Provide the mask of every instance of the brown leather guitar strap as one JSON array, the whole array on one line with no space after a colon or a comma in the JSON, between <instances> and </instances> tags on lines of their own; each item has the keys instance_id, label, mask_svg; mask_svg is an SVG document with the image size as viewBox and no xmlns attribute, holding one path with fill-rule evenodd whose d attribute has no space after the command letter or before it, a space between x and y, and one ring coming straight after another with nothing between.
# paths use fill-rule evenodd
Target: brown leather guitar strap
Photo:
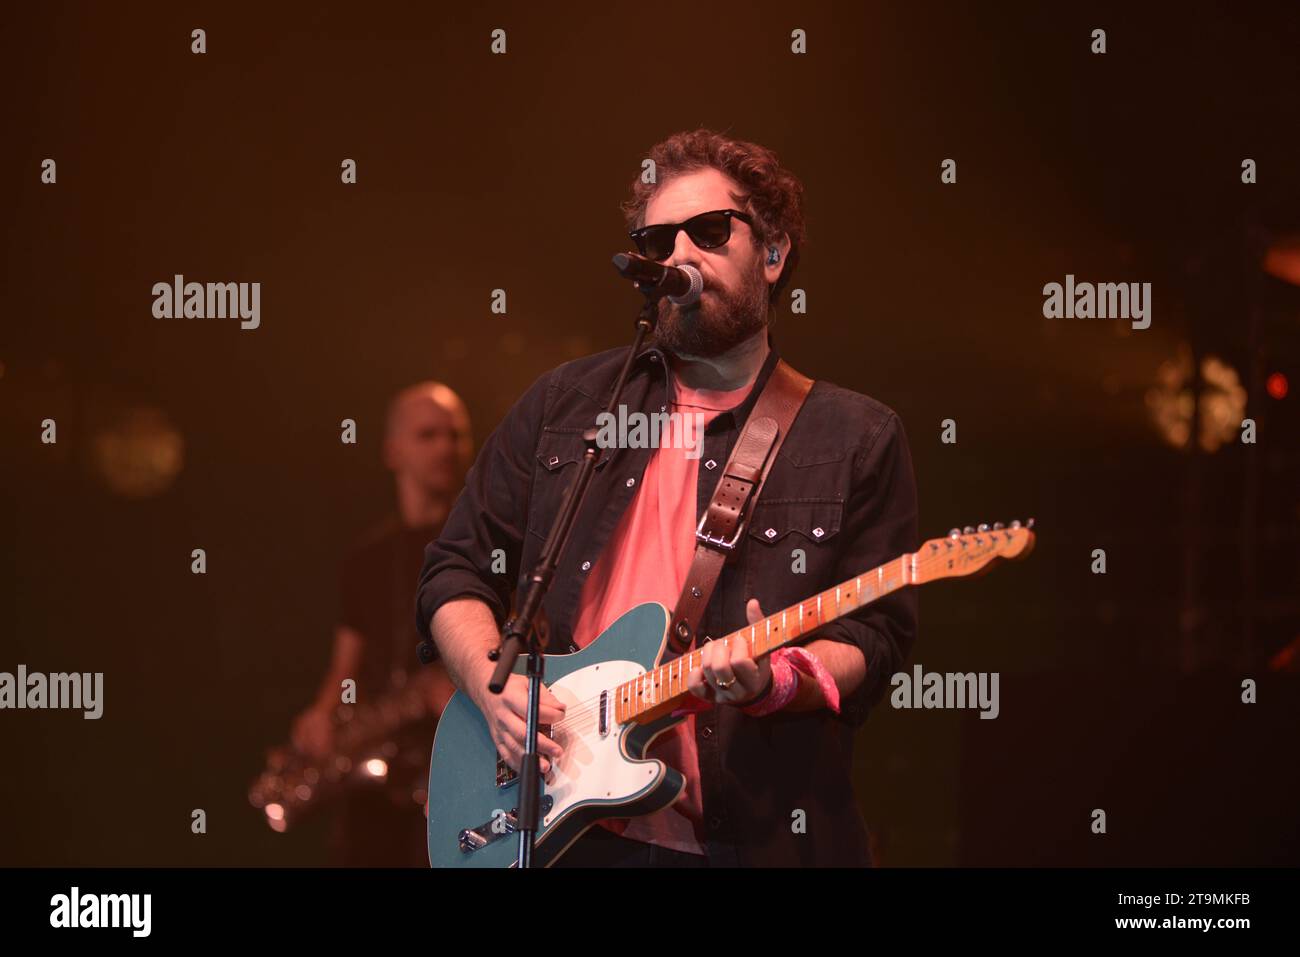
<instances>
[{"instance_id":1,"label":"brown leather guitar strap","mask_svg":"<svg viewBox=\"0 0 1300 957\"><path fill-rule=\"evenodd\" d=\"M755 404L723 470L708 506L697 527L697 546L682 593L675 607L669 629L669 649L675 655L684 654L695 639L698 626L726 560L735 552L764 481L813 383L780 359Z\"/></svg>"}]
</instances>

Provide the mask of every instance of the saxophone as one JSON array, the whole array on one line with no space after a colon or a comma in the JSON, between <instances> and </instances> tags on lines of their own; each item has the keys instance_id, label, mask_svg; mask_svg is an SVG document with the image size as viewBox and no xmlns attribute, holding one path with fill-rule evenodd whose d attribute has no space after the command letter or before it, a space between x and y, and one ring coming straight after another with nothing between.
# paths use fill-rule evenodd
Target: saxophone
<instances>
[{"instance_id":1,"label":"saxophone","mask_svg":"<svg viewBox=\"0 0 1300 957\"><path fill-rule=\"evenodd\" d=\"M430 683L421 671L400 686L391 687L372 702L361 705L342 704L334 711L334 751L324 759L315 759L288 743L268 750L265 768L248 789L248 800L253 807L261 810L270 829L282 833L313 809L328 804L347 793L364 788L386 788L397 805L410 800L422 807L427 799L425 781L432 735L417 742L402 741L402 732L437 714L430 702Z\"/></svg>"}]
</instances>

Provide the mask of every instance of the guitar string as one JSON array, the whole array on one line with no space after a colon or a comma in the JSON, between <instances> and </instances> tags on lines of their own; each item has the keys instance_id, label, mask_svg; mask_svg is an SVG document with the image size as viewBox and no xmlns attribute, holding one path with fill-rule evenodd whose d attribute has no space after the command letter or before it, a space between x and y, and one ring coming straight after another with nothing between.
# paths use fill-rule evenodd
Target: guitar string
<instances>
[{"instance_id":1,"label":"guitar string","mask_svg":"<svg viewBox=\"0 0 1300 957\"><path fill-rule=\"evenodd\" d=\"M585 726L589 726L592 721L599 716L600 706L599 695L575 703L576 707L566 708L565 717L551 725L552 736L559 731L572 732L579 721L583 722ZM902 562L905 568L910 564L914 568L921 567L928 568L936 562L942 563L949 552L934 552L929 555L908 563L905 555L886 564L894 564ZM859 601L855 608L849 609L850 613L859 609L899 589L895 588L878 594L871 595L865 602ZM627 684L634 684L638 679L634 678L626 682L622 682L613 689L605 689L605 693L610 694ZM718 640L727 640L734 636L743 637L743 628ZM801 605L806 605L818 596L815 595L791 607L797 608ZM768 616L760 621L771 620L783 613L788 613L788 608L774 615ZM682 656L660 668L669 668L687 656ZM870 575L877 569L872 570L856 577L853 582ZM817 595L825 595L834 589L825 589ZM656 673L659 669L645 673L637 678ZM903 580L903 586L916 583ZM671 675L669 680L660 684L667 684L671 688ZM813 627L820 627L829 621L824 621ZM846 580L835 587L841 587L850 580ZM831 621L843 616L838 613ZM685 692L680 692L676 695L670 695L669 697L676 697ZM812 629L805 629L798 637ZM699 649L691 653L692 657ZM882 569L886 566L878 566ZM919 552L912 555L919 555Z\"/></svg>"}]
</instances>

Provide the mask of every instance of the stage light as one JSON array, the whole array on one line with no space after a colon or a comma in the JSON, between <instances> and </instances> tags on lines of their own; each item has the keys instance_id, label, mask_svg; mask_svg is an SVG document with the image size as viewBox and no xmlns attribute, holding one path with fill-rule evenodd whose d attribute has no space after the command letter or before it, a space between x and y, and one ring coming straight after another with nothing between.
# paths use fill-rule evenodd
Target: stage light
<instances>
[{"instance_id":1,"label":"stage light","mask_svg":"<svg viewBox=\"0 0 1300 957\"><path fill-rule=\"evenodd\" d=\"M144 406L135 406L121 410L103 427L96 429L91 440L90 457L92 468L111 491L128 498L142 499L160 494L171 486L183 467L184 442L180 432L160 409Z\"/></svg>"},{"instance_id":2,"label":"stage light","mask_svg":"<svg viewBox=\"0 0 1300 957\"><path fill-rule=\"evenodd\" d=\"M1216 356L1207 355L1200 362L1201 390L1199 396L1193 391L1193 361L1190 348L1182 342L1176 356L1162 363L1156 373L1156 384L1146 391L1146 404L1154 425L1163 439L1174 448L1186 449L1191 441L1191 426L1193 411L1199 411L1200 424L1199 445L1205 452L1213 452L1237 436L1245 415L1246 392L1235 369Z\"/></svg>"},{"instance_id":3,"label":"stage light","mask_svg":"<svg viewBox=\"0 0 1300 957\"><path fill-rule=\"evenodd\" d=\"M1266 251L1262 265L1264 271L1275 278L1300 287L1300 236L1284 236L1275 240Z\"/></svg>"},{"instance_id":4,"label":"stage light","mask_svg":"<svg viewBox=\"0 0 1300 957\"><path fill-rule=\"evenodd\" d=\"M1280 372L1274 372L1267 377L1266 384L1266 390L1269 396L1277 400L1285 398L1289 390L1289 384L1286 376Z\"/></svg>"}]
</instances>

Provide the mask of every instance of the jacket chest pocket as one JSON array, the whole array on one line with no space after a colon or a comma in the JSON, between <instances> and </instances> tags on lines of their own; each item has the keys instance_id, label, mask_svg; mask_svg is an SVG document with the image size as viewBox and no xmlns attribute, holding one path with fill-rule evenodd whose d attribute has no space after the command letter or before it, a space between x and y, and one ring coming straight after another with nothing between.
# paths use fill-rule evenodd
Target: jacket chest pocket
<instances>
[{"instance_id":1,"label":"jacket chest pocket","mask_svg":"<svg viewBox=\"0 0 1300 957\"><path fill-rule=\"evenodd\" d=\"M535 455L533 491L529 507L528 530L539 537L546 536L568 488L576 478L585 450L581 428L548 427L544 430ZM610 450L606 450L602 459L596 466L596 474L600 473L607 464Z\"/></svg>"},{"instance_id":2,"label":"jacket chest pocket","mask_svg":"<svg viewBox=\"0 0 1300 957\"><path fill-rule=\"evenodd\" d=\"M771 614L806 597L829 583L840 549L844 504L841 499L812 499L758 501L747 527L746 597L758 597L765 613Z\"/></svg>"}]
</instances>

